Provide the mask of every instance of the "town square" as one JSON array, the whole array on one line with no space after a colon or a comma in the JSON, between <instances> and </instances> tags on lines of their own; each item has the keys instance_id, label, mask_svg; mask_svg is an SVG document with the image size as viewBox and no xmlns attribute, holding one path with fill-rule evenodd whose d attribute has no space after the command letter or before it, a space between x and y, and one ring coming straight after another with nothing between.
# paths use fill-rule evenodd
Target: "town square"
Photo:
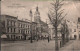
<instances>
[{"instance_id":1,"label":"town square","mask_svg":"<svg viewBox=\"0 0 80 51\"><path fill-rule=\"evenodd\" d=\"M43 0L39 1L35 0L36 1L16 0L2 0L0 1L1 5L0 12L1 10L0 21L0 28L1 40L0 38L1 46L1 51L80 51L80 43L79 45L80 41L80 0L69 0L71 1L67 0L51 0L41 1Z\"/></svg>"}]
</instances>

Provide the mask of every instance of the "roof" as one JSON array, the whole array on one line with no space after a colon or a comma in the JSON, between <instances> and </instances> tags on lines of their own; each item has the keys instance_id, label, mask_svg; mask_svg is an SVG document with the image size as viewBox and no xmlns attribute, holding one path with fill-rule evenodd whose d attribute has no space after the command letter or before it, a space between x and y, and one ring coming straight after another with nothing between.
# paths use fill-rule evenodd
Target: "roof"
<instances>
[{"instance_id":1,"label":"roof","mask_svg":"<svg viewBox=\"0 0 80 51\"><path fill-rule=\"evenodd\" d=\"M19 22L30 23L30 22L22 20L18 20Z\"/></svg>"},{"instance_id":2,"label":"roof","mask_svg":"<svg viewBox=\"0 0 80 51\"><path fill-rule=\"evenodd\" d=\"M40 20L41 24L45 25L49 25L48 24Z\"/></svg>"},{"instance_id":3,"label":"roof","mask_svg":"<svg viewBox=\"0 0 80 51\"><path fill-rule=\"evenodd\" d=\"M8 15L1 15L1 17L4 16L16 19L19 18L14 16Z\"/></svg>"},{"instance_id":4,"label":"roof","mask_svg":"<svg viewBox=\"0 0 80 51\"><path fill-rule=\"evenodd\" d=\"M29 21L19 20L18 19L19 22L30 23ZM32 22L32 23L37 24L36 22Z\"/></svg>"}]
</instances>

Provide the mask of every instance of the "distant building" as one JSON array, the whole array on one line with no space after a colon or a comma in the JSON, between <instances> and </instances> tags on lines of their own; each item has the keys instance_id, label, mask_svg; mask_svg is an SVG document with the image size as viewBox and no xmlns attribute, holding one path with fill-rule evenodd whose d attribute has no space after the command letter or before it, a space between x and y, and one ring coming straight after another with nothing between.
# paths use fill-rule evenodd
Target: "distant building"
<instances>
[{"instance_id":1,"label":"distant building","mask_svg":"<svg viewBox=\"0 0 80 51\"><path fill-rule=\"evenodd\" d=\"M48 30L47 32L48 28L48 24L42 21L40 15L40 13L37 5L36 10L36 11L34 15L34 20L37 24L37 35L38 33L39 37L44 36L48 36Z\"/></svg>"},{"instance_id":2,"label":"distant building","mask_svg":"<svg viewBox=\"0 0 80 51\"><path fill-rule=\"evenodd\" d=\"M77 26L78 30L79 40L80 38L80 16L78 19L78 23Z\"/></svg>"},{"instance_id":3,"label":"distant building","mask_svg":"<svg viewBox=\"0 0 80 51\"><path fill-rule=\"evenodd\" d=\"M38 25L34 22L32 22L32 26L31 28L31 23L23 20L18 20L18 26L19 34L22 34L23 35L25 40L30 37L31 37L31 31L32 33L33 36L36 35L36 25ZM31 30L32 27L32 32Z\"/></svg>"},{"instance_id":4,"label":"distant building","mask_svg":"<svg viewBox=\"0 0 80 51\"><path fill-rule=\"evenodd\" d=\"M68 21L67 23L69 28L70 38L73 39L78 39L78 31L76 22Z\"/></svg>"}]
</instances>

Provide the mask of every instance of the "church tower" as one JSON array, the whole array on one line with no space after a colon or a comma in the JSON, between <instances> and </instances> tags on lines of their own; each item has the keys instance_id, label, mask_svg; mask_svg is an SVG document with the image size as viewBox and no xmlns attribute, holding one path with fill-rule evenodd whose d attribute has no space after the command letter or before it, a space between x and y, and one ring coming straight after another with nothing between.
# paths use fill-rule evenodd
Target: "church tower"
<instances>
[{"instance_id":1,"label":"church tower","mask_svg":"<svg viewBox=\"0 0 80 51\"><path fill-rule=\"evenodd\" d=\"M34 16L34 20L37 24L37 34L40 36L42 36L41 29L42 26L41 25L40 13L37 5L36 10Z\"/></svg>"},{"instance_id":2,"label":"church tower","mask_svg":"<svg viewBox=\"0 0 80 51\"><path fill-rule=\"evenodd\" d=\"M40 13L37 5L36 10L36 11L34 15L34 20L36 23L40 23Z\"/></svg>"}]
</instances>

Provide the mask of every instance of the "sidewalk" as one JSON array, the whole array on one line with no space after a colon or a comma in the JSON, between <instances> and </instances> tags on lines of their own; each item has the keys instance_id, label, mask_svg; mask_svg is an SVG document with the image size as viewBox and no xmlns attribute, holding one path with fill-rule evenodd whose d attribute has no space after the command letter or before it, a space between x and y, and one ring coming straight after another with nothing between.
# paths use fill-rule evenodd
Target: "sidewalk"
<instances>
[{"instance_id":1,"label":"sidewalk","mask_svg":"<svg viewBox=\"0 0 80 51\"><path fill-rule=\"evenodd\" d=\"M60 48L60 50L58 51L80 51L80 43L79 45L80 41L78 40L74 40L69 42L65 45L63 46L65 47Z\"/></svg>"}]
</instances>

